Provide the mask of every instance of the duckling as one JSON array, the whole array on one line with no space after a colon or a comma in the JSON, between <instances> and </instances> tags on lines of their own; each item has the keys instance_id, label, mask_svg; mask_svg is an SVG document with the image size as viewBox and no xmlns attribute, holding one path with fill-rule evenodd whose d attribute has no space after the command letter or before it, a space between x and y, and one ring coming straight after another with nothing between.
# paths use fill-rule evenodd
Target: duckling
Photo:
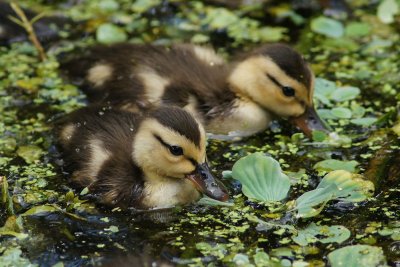
<instances>
[{"instance_id":1,"label":"duckling","mask_svg":"<svg viewBox=\"0 0 400 267\"><path fill-rule=\"evenodd\" d=\"M290 47L283 44L267 44L236 58L229 64L211 48L188 44L178 44L169 48L153 45L140 45L123 43L106 46L98 46L90 49L84 57L67 62L64 67L73 79L82 79L89 99L92 103L108 103L123 109L136 110L149 106L174 105L185 109L198 119L210 133L234 136L248 136L266 129L274 117L287 118L309 136L314 129L324 130L326 127L316 113L313 104L314 75L302 56Z\"/></svg>"},{"instance_id":2,"label":"duckling","mask_svg":"<svg viewBox=\"0 0 400 267\"><path fill-rule=\"evenodd\" d=\"M88 187L91 192L98 194L101 202L107 205L125 207L133 207L142 209L171 207L175 205L191 203L199 198L201 192L212 198L225 201L229 198L224 185L212 176L208 165L206 155L206 142L204 128L187 112L177 107L161 107L148 111L142 115L126 111L94 106L84 108L74 112L58 124L57 131L58 139L69 167L73 170L72 181L82 187Z\"/></svg>"}]
</instances>

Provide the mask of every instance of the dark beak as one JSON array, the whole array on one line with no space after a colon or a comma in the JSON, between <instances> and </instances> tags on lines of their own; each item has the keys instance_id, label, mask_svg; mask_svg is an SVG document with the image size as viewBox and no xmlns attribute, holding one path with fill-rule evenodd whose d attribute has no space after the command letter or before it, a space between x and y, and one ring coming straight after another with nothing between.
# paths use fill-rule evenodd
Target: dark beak
<instances>
[{"instance_id":1,"label":"dark beak","mask_svg":"<svg viewBox=\"0 0 400 267\"><path fill-rule=\"evenodd\" d=\"M195 171L187 175L186 174L186 178L193 182L195 186L198 190L211 198L221 201L226 201L230 198L225 187L221 182L214 178L210 171L207 163L205 162L197 166Z\"/></svg>"},{"instance_id":2,"label":"dark beak","mask_svg":"<svg viewBox=\"0 0 400 267\"><path fill-rule=\"evenodd\" d=\"M293 124L302 130L307 137L311 137L312 135L312 131L317 130L325 131L326 132L330 132L331 129L322 121L316 112L315 108L312 105L311 107L307 107L304 113L298 117L294 117L289 119L292 124Z\"/></svg>"}]
</instances>

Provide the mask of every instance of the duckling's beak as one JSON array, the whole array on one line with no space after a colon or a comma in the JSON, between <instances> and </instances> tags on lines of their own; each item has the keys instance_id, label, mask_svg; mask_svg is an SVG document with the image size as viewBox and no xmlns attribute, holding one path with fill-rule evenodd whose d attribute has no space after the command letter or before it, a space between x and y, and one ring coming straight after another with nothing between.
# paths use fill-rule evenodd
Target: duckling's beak
<instances>
[{"instance_id":1,"label":"duckling's beak","mask_svg":"<svg viewBox=\"0 0 400 267\"><path fill-rule=\"evenodd\" d=\"M195 171L187 175L186 174L186 178L193 182L197 190L198 190L211 198L222 201L228 201L229 196L225 187L220 181L213 177L210 171L208 164L205 162L197 166Z\"/></svg>"},{"instance_id":2,"label":"duckling's beak","mask_svg":"<svg viewBox=\"0 0 400 267\"><path fill-rule=\"evenodd\" d=\"M312 135L312 131L317 130L319 130L327 132L331 131L331 130L321 119L318 115L314 107L315 106L311 106L306 108L305 112L301 115L297 117L289 118L290 122L302 130L307 137L311 137Z\"/></svg>"}]
</instances>

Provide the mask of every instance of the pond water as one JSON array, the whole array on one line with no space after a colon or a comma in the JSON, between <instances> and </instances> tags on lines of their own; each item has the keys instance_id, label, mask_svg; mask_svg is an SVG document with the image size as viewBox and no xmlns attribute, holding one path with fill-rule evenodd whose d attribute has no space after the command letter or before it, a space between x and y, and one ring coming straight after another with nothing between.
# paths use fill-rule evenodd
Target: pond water
<instances>
[{"instance_id":1,"label":"pond water","mask_svg":"<svg viewBox=\"0 0 400 267\"><path fill-rule=\"evenodd\" d=\"M61 11L69 19L80 20L79 27L65 27L57 40L43 41L50 57L44 62L38 61L34 46L24 42L0 46L0 170L2 195L0 212L0 266L26 266L30 264L42 266L149 266L153 263L162 266L177 265L244 266L324 266L328 264L328 254L338 248L359 244L380 247L389 266L400 266L400 147L398 134L399 122L396 122L398 113L400 70L398 21L382 24L377 15L378 3L367 1L357 1L349 6L352 11L348 18L335 20L345 29L343 34L334 38L318 32L316 19L322 16L323 8L308 7L294 10L290 2L265 3L258 1L241 9L236 6L225 6L223 2L211 1L185 3L177 1L156 1L152 3L108 0L104 1L84 1L77 6L71 1L22 1L29 7L38 11L47 10L51 15ZM338 139L321 138L307 139L285 121L275 121L269 130L256 136L236 141L209 140L208 155L215 175L222 178L222 171L230 170L237 160L253 152L262 152L275 158L292 180L292 188L287 199L291 201L306 191L314 189L329 169L322 170L314 164L329 159L341 160L343 164L354 161L353 172L361 174L375 183L375 195L363 202L355 203L331 201L318 216L307 218L297 218L294 212L283 210L279 203L270 204L249 200L241 194L240 184L232 179L222 179L229 189L234 205L229 207L193 204L185 207L155 211L119 210L96 205L95 197L72 186L51 132L54 121L71 111L85 105L85 96L60 73L58 61L76 50L99 41L98 29L105 24L115 25L122 33L119 41L150 42L165 44L181 41L210 42L224 55L253 47L259 42L276 41L289 41L307 58L321 83L333 82L334 90L346 90L350 87L359 88L359 92L348 98L340 95L336 97L322 89L316 92L315 101L320 114L339 135ZM309 242L306 246L295 243L293 232L280 226L268 227L256 219L271 223L294 226L298 231L314 223L322 225L341 225L350 230L351 237L342 242ZM265 24L270 26L267 38L262 36ZM223 23L228 20L238 28L230 28ZM241 27L249 32L241 34ZM350 110L351 116L342 115ZM372 261L369 266L379 266Z\"/></svg>"}]
</instances>

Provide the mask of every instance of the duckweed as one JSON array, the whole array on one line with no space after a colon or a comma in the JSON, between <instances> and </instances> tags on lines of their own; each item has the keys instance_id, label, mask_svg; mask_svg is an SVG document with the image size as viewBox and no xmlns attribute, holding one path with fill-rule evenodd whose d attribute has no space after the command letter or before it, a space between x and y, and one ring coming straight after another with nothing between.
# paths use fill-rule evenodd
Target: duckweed
<instances>
[{"instance_id":1,"label":"duckweed","mask_svg":"<svg viewBox=\"0 0 400 267\"><path fill-rule=\"evenodd\" d=\"M217 1L165 1L90 0L74 5L52 1L20 1L24 6L53 15L60 11L73 21L78 21L79 27L68 25L59 30L60 41L45 44L49 58L39 63L35 47L25 42L0 47L0 179L1 183L0 230L0 263L5 266L60 266L99 265L120 260L166 261L191 266L242 264L246 266L318 266L366 262L372 266L388 265L395 266L399 261L399 211L400 206L398 121L400 68L398 57L399 44L398 21L398 2L389 0L372 3L365 1L347 1L354 14L347 19L321 16L323 10L304 12L287 2L266 4L257 1L242 6L209 4ZM202 204L168 210L147 212L106 208L96 204L95 198L84 189L80 192L71 187L51 131L54 122L65 114L85 105L85 97L77 87L61 76L59 61L73 51L100 42L122 41L167 44L185 41L212 44L225 57L236 51L250 49L257 44L272 41L289 41L307 58L316 75L315 102L319 113L334 130L334 136L316 132L310 141L284 121L274 122L269 130L256 136L234 142L209 140L208 156L218 177L222 171L231 170L234 163L249 154L257 152L271 156L279 162L291 185L286 203L276 202L268 203L248 198L241 193L241 185L233 179L224 178L231 191L231 202L227 205L211 205L207 199ZM296 217L294 200L315 189L328 171L342 169L360 173L375 183L377 194L357 204L332 199L331 188L322 195L310 218Z\"/></svg>"}]
</instances>

